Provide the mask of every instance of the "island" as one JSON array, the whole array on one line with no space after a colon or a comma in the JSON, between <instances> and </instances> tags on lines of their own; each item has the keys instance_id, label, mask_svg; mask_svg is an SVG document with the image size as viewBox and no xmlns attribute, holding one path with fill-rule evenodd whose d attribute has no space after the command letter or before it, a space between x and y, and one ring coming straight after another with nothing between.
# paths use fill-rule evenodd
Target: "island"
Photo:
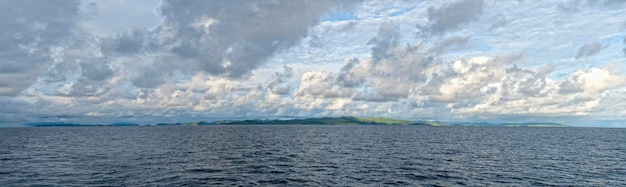
<instances>
[{"instance_id":1,"label":"island","mask_svg":"<svg viewBox=\"0 0 626 187\"><path fill-rule=\"evenodd\" d=\"M24 124L25 126L34 127L85 127L104 126L140 126L139 124L133 123L122 123L102 124L87 124L75 123L55 122L39 122L37 123L28 123Z\"/></svg>"},{"instance_id":2,"label":"island","mask_svg":"<svg viewBox=\"0 0 626 187\"><path fill-rule=\"evenodd\" d=\"M400 125L423 126L492 126L515 127L570 127L565 125L557 123L532 122L528 123L499 123L477 122L451 122L429 121L414 121L381 117L373 117L369 118L363 117L343 116L345 117L332 117L310 118L282 119L257 119L235 120L224 120L212 122L208 122L202 121L198 122L178 123L174 123L170 124L166 123L158 123L157 126L166 126L170 125L187 126L210 125Z\"/></svg>"},{"instance_id":3,"label":"island","mask_svg":"<svg viewBox=\"0 0 626 187\"><path fill-rule=\"evenodd\" d=\"M278 119L256 119L234 120L223 120L210 122L202 121L194 122L166 123L162 123L142 125L131 123L115 123L106 125L96 124L55 123L50 123L50 122L30 124L26 126L45 127L66 126L70 126L74 127L79 126L192 126L215 125L399 125L422 126L491 126L514 127L569 127L565 125L557 123L500 123L478 122L452 122L430 121L414 121L381 117L361 117L345 116L343 117L332 117L310 118Z\"/></svg>"},{"instance_id":4,"label":"island","mask_svg":"<svg viewBox=\"0 0 626 187\"><path fill-rule=\"evenodd\" d=\"M328 117L316 118L294 119L283 120L277 119L259 120L261 119L249 120L227 120L210 123L212 125L411 125L434 126L493 126L516 127L569 127L559 123L536 123L532 122L528 123L498 123L480 122L476 123L468 122L451 122L429 121L413 121L389 118L382 117L366 118L347 116L342 117Z\"/></svg>"}]
</instances>

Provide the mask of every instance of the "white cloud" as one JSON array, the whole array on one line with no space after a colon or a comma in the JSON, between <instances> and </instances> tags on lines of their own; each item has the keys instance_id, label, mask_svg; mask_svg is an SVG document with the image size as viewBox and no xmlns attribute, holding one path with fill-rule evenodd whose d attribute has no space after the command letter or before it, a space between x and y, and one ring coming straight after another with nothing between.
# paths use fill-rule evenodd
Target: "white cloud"
<instances>
[{"instance_id":1,"label":"white cloud","mask_svg":"<svg viewBox=\"0 0 626 187\"><path fill-rule=\"evenodd\" d=\"M599 99L604 91L620 87L626 85L626 76L609 70L605 68L589 68L591 69L581 70L577 71L570 75L569 81L576 85L580 90L577 96L577 99L582 100L590 100Z\"/></svg>"},{"instance_id":2,"label":"white cloud","mask_svg":"<svg viewBox=\"0 0 626 187\"><path fill-rule=\"evenodd\" d=\"M572 116L587 119L618 119L626 108L620 104L626 85L624 38L624 3L609 0L591 1L507 1L477 0L415 1L287 1L258 2L162 1L155 0L136 2L83 0L48 3L25 1L0 3L0 72L0 104L14 107L17 112L0 109L0 123L76 119L155 118L163 116L197 119L219 116L257 117L288 116L362 115L447 120L514 119L567 119Z\"/></svg>"}]
</instances>

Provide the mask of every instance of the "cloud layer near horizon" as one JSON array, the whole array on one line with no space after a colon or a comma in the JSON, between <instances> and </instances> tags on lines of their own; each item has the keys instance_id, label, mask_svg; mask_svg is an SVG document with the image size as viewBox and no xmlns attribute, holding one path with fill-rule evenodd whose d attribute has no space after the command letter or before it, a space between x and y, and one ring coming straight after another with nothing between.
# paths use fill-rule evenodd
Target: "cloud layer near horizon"
<instances>
[{"instance_id":1,"label":"cloud layer near horizon","mask_svg":"<svg viewBox=\"0 0 626 187\"><path fill-rule=\"evenodd\" d=\"M253 1L133 1L60 0L53 3L26 0L0 2L0 103L7 107L0 109L0 123L7 125L43 121L67 121L93 123L107 123L122 119L141 122L153 122L161 120L193 121L199 119L230 118L344 116L382 116L409 119L428 119L448 121L551 121L590 126L604 122L625 121L626 109L626 64L626 3L611 0L542 2L517 1L461 0L415 2L411 1L314 1L298 0L257 2Z\"/></svg>"}]
</instances>

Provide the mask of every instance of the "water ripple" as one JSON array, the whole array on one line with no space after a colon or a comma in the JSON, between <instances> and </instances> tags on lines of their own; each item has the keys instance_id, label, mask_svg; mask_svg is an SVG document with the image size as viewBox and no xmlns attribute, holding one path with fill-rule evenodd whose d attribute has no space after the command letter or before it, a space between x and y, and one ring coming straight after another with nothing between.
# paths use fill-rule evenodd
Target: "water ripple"
<instances>
[{"instance_id":1,"label":"water ripple","mask_svg":"<svg viewBox=\"0 0 626 187\"><path fill-rule=\"evenodd\" d=\"M227 186L231 185L244 186L260 185L277 186L520 186L626 186L626 129L566 128L547 129L541 128L455 127L374 126L262 126L147 127L72 127L50 128L0 128L0 186Z\"/></svg>"}]
</instances>

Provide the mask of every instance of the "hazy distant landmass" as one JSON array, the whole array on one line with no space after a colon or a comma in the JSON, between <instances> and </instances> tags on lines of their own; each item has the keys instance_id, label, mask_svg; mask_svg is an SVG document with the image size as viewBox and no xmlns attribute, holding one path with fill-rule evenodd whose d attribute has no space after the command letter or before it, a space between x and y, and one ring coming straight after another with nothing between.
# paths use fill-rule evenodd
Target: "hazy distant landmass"
<instances>
[{"instance_id":1,"label":"hazy distant landmass","mask_svg":"<svg viewBox=\"0 0 626 187\"><path fill-rule=\"evenodd\" d=\"M499 123L477 122L450 122L428 121L413 121L380 117L365 118L359 117L352 117L328 117L316 118L294 119L259 119L237 120L224 120L212 122L198 121L200 122L172 123L157 123L156 126L187 126L210 125L402 125L425 126L496 126L519 127L569 127L565 125L557 123L537 123L533 122L529 123ZM41 127L60 126L139 126L139 124L129 123L117 123L105 125L99 124L86 124L64 123L54 123L46 122L44 123L38 123L30 124L29 126Z\"/></svg>"},{"instance_id":2,"label":"hazy distant landmass","mask_svg":"<svg viewBox=\"0 0 626 187\"><path fill-rule=\"evenodd\" d=\"M26 124L27 126L44 127L55 127L59 126L72 127L77 126L75 127L90 126L140 126L139 124L133 123L123 123L103 124L85 124L73 123L53 122L40 122L38 123L30 123Z\"/></svg>"},{"instance_id":3,"label":"hazy distant landmass","mask_svg":"<svg viewBox=\"0 0 626 187\"><path fill-rule=\"evenodd\" d=\"M451 123L446 123L452 126L496 126L517 127L569 127L569 126L558 123L544 122L538 122L518 123L499 123L479 122L480 123L472 122L453 122Z\"/></svg>"}]
</instances>

